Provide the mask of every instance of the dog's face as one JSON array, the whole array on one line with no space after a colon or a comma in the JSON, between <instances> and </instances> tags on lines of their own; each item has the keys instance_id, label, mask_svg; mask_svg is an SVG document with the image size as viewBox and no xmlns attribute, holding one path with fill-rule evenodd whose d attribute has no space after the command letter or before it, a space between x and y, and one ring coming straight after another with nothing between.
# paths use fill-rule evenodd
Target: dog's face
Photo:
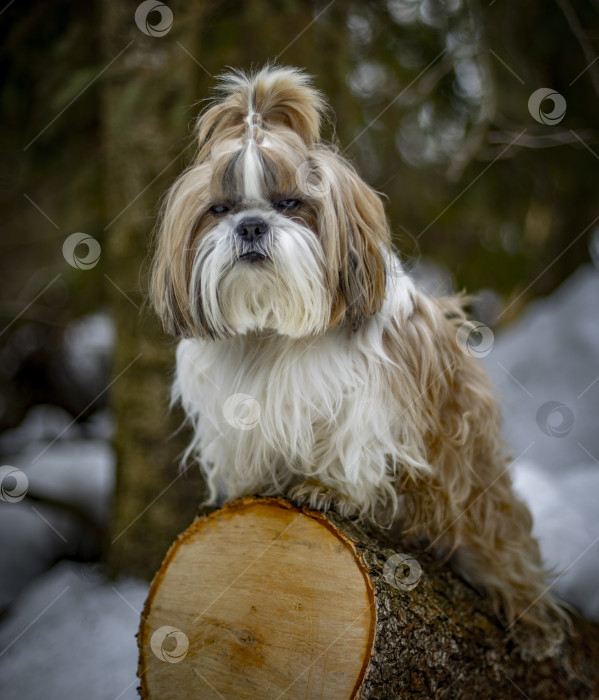
<instances>
[{"instance_id":1,"label":"dog's face","mask_svg":"<svg viewBox=\"0 0 599 700\"><path fill-rule=\"evenodd\" d=\"M254 75L230 74L222 81L223 98L207 109L198 122L199 153L194 165L182 175L167 197L161 220L152 283L153 301L168 330L179 335L219 338L265 330L297 338L318 333L341 322L355 328L380 308L385 290L385 249L388 244L388 230L381 201L346 161L319 140L320 115L325 105L304 74L292 69L266 68Z\"/></svg>"}]
</instances>

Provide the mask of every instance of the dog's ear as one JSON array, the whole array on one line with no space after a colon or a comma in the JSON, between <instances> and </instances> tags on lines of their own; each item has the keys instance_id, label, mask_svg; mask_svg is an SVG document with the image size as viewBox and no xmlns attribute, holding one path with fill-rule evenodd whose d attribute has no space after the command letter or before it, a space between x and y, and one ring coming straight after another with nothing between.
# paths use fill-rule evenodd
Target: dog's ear
<instances>
[{"instance_id":1,"label":"dog's ear","mask_svg":"<svg viewBox=\"0 0 599 700\"><path fill-rule=\"evenodd\" d=\"M191 317L188 291L190 262L186 251L190 249L189 229L185 230L184 226L178 223L172 206L167 200L156 229L155 240L155 247L150 279L150 299L167 333L178 336L187 336L192 335L193 321Z\"/></svg>"},{"instance_id":2,"label":"dog's ear","mask_svg":"<svg viewBox=\"0 0 599 700\"><path fill-rule=\"evenodd\" d=\"M217 92L218 98L198 119L196 131L201 153L218 142L231 138L264 138L270 129L287 128L297 134L307 146L319 141L321 116L328 109L323 95L313 87L311 77L299 69L268 65L255 73L245 73L239 70L233 70L221 76Z\"/></svg>"},{"instance_id":3,"label":"dog's ear","mask_svg":"<svg viewBox=\"0 0 599 700\"><path fill-rule=\"evenodd\" d=\"M386 259L389 252L390 236L384 208L380 196L359 177L351 165L328 148L317 147L311 151L310 166L307 170L306 188L316 203L318 214L317 233L321 240L328 266L328 281L334 301L331 317L331 325L344 321L355 329L380 309L385 295L386 279Z\"/></svg>"},{"instance_id":4,"label":"dog's ear","mask_svg":"<svg viewBox=\"0 0 599 700\"><path fill-rule=\"evenodd\" d=\"M167 332L176 336L191 337L214 336L214 329L210 328L202 314L201 306L194 297L198 293L191 288L194 252L194 241L198 233L198 203L208 188L210 172L205 165L191 167L183 173L165 197L155 231L154 254L150 279L150 299Z\"/></svg>"}]
</instances>

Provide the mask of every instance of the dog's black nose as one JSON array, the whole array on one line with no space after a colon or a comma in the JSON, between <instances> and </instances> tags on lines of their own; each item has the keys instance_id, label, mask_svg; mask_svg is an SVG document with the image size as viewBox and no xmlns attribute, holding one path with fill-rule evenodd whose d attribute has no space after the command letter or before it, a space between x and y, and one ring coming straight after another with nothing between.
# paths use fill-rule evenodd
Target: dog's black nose
<instances>
[{"instance_id":1,"label":"dog's black nose","mask_svg":"<svg viewBox=\"0 0 599 700\"><path fill-rule=\"evenodd\" d=\"M269 228L268 224L263 219L257 218L245 218L237 226L235 230L236 234L241 238L249 242L253 242L257 240L268 232Z\"/></svg>"}]
</instances>

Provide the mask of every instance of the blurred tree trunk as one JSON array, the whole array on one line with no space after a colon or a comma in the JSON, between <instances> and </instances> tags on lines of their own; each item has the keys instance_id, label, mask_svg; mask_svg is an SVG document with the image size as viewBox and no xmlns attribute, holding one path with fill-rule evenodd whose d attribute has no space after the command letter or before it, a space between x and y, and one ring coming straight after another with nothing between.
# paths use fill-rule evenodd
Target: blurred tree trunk
<instances>
[{"instance_id":1,"label":"blurred tree trunk","mask_svg":"<svg viewBox=\"0 0 599 700\"><path fill-rule=\"evenodd\" d=\"M160 195L193 154L189 130L190 113L182 108L197 99L197 68L172 38L145 36L134 20L135 5L104 1L102 27L105 65L122 52L106 72L102 102L107 234L107 284L112 288L112 312L117 326L117 344L113 374L112 401L116 422L117 480L109 558L112 570L151 578L175 536L193 520L202 497L202 483L198 469L192 465L184 474L178 471L178 460L185 441L185 430L175 434L183 419L178 411L168 414L169 388L173 362L174 341L165 337L146 300L150 240ZM195 21L177 22L188 38L194 39L206 3L191 2L189 10Z\"/></svg>"}]
</instances>

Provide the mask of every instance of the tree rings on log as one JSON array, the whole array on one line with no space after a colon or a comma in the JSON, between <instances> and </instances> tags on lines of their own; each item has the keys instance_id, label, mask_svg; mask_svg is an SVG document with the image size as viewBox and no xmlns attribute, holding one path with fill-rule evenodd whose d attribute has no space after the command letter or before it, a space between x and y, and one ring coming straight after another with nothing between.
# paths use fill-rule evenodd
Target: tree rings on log
<instances>
[{"instance_id":1,"label":"tree rings on log","mask_svg":"<svg viewBox=\"0 0 599 700\"><path fill-rule=\"evenodd\" d=\"M206 517L198 518L174 543L152 585L139 634L141 654L140 669L143 697L161 700L188 698L310 698L349 698L355 695L370 657L376 617L371 584L351 541L320 518L307 516L302 511L275 500L251 500L236 503Z\"/></svg>"}]
</instances>

